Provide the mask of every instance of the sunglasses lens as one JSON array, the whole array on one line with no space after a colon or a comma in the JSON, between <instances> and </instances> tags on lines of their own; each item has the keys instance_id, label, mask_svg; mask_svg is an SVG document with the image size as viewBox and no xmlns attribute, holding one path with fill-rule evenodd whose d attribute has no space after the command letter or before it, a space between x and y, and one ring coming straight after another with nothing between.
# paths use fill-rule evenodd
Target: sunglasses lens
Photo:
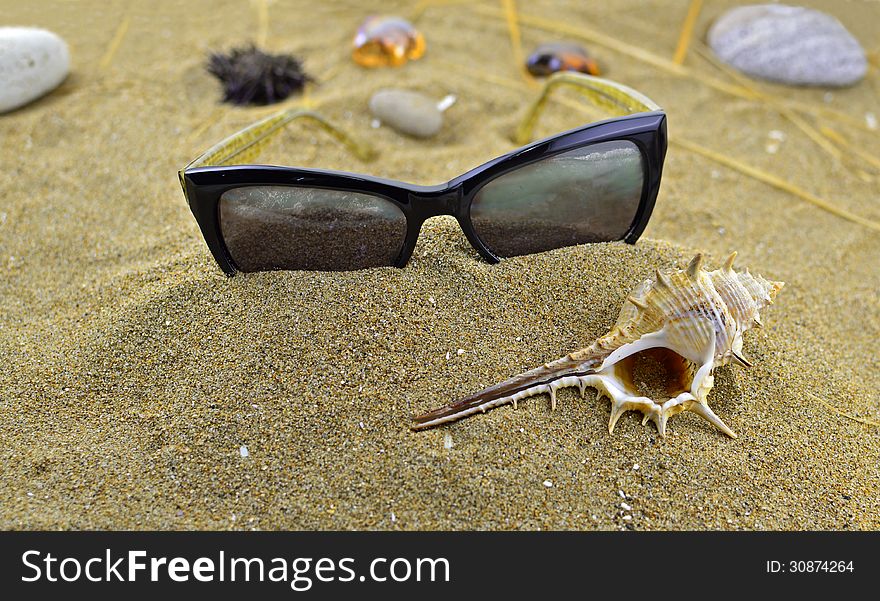
<instances>
[{"instance_id":1,"label":"sunglasses lens","mask_svg":"<svg viewBox=\"0 0 880 601\"><path fill-rule=\"evenodd\" d=\"M221 230L225 245L240 271L291 270L339 271L392 265L403 246L407 228L406 217L400 208L389 200L367 194L345 191L285 186L249 186L230 190L222 194L219 205Z\"/></svg>"},{"instance_id":2,"label":"sunglasses lens","mask_svg":"<svg viewBox=\"0 0 880 601\"><path fill-rule=\"evenodd\" d=\"M641 199L644 182L643 156L637 146L629 141L608 141L572 150L528 165L494 179L478 191L471 205L471 221L477 234L486 246L498 256L513 256L538 252L578 244L623 239L635 219Z\"/></svg>"}]
</instances>

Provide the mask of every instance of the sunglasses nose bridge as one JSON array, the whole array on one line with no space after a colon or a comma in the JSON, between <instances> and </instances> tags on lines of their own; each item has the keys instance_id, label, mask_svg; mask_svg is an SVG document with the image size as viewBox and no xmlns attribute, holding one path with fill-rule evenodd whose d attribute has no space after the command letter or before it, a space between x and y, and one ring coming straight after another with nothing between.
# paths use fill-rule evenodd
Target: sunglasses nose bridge
<instances>
[{"instance_id":1,"label":"sunglasses nose bridge","mask_svg":"<svg viewBox=\"0 0 880 601\"><path fill-rule=\"evenodd\" d=\"M417 215L423 220L436 216L447 215L457 216L461 203L462 193L460 188L449 189L444 187L440 189L429 189L410 192L409 197L412 206L415 210Z\"/></svg>"}]
</instances>

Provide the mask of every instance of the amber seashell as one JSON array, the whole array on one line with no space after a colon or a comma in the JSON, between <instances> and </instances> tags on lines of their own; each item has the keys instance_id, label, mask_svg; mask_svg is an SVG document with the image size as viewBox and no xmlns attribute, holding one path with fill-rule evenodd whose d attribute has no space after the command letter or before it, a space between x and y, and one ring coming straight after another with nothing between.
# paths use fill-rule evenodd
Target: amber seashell
<instances>
[{"instance_id":1,"label":"amber seashell","mask_svg":"<svg viewBox=\"0 0 880 601\"><path fill-rule=\"evenodd\" d=\"M559 71L575 71L596 76L600 75L600 70L595 60L581 47L574 43L545 43L537 47L527 60L527 68L530 73L536 76L547 76Z\"/></svg>"},{"instance_id":2,"label":"amber seashell","mask_svg":"<svg viewBox=\"0 0 880 601\"><path fill-rule=\"evenodd\" d=\"M404 19L392 16L370 16L362 23L357 32L354 39L353 60L364 67L401 66L409 60L416 60L424 54L426 45L423 35L415 29L413 25Z\"/></svg>"}]
</instances>

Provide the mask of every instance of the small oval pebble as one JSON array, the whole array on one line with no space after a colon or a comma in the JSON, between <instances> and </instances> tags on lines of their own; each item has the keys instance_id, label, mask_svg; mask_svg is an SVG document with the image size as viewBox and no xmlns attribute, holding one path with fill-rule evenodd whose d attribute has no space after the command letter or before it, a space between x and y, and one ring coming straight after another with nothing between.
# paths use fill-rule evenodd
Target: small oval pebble
<instances>
[{"instance_id":1,"label":"small oval pebble","mask_svg":"<svg viewBox=\"0 0 880 601\"><path fill-rule=\"evenodd\" d=\"M436 134L442 126L443 120L442 112L438 109L436 101L419 93L405 90L390 89L377 91L370 100L369 105L372 114L384 123L401 133L420 138L427 138Z\"/></svg>"},{"instance_id":2,"label":"small oval pebble","mask_svg":"<svg viewBox=\"0 0 880 601\"><path fill-rule=\"evenodd\" d=\"M707 42L720 59L748 75L791 85L834 86L852 85L864 77L867 69L865 54L860 44L835 17L815 10L779 4L764 4L738 7L730 10L717 19L708 32Z\"/></svg>"},{"instance_id":3,"label":"small oval pebble","mask_svg":"<svg viewBox=\"0 0 880 601\"><path fill-rule=\"evenodd\" d=\"M44 95L58 86L68 76L70 59L67 45L58 35L44 29L23 27L0 27L0 113L7 112L22 106Z\"/></svg>"}]
</instances>

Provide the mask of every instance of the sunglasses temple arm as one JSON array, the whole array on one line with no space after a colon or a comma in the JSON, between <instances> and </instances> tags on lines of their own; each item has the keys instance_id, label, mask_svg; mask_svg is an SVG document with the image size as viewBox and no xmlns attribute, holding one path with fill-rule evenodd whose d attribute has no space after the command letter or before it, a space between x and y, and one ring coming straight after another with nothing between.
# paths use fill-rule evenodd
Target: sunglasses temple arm
<instances>
[{"instance_id":1,"label":"sunglasses temple arm","mask_svg":"<svg viewBox=\"0 0 880 601\"><path fill-rule=\"evenodd\" d=\"M269 116L228 137L214 146L194 160L181 171L181 176L186 169L209 166L220 166L232 164L246 164L255 159L269 140L292 122L299 119L307 120L317 125L347 148L350 152L363 161L369 161L375 158L376 154L375 150L367 144L359 141L315 112L305 109L296 108L286 110Z\"/></svg>"},{"instance_id":2,"label":"sunglasses temple arm","mask_svg":"<svg viewBox=\"0 0 880 601\"><path fill-rule=\"evenodd\" d=\"M569 87L575 89L594 105L620 115L660 110L660 106L642 94L624 85L605 79L572 72L557 72L548 79L539 96L531 105L516 131L515 142L520 145L524 145L531 139L534 128L554 90L560 87Z\"/></svg>"}]
</instances>

